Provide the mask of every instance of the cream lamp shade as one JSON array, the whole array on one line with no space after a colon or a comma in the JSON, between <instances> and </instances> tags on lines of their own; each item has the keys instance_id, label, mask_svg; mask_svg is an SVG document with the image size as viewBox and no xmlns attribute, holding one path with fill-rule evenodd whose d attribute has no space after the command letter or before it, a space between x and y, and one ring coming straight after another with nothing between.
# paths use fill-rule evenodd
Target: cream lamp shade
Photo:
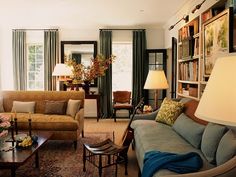
<instances>
[{"instance_id":1,"label":"cream lamp shade","mask_svg":"<svg viewBox=\"0 0 236 177\"><path fill-rule=\"evenodd\" d=\"M236 126L236 69L236 56L228 56L226 57L218 58L215 64L207 84L198 106L195 115L199 118L210 122L232 126Z\"/></svg>"},{"instance_id":2,"label":"cream lamp shade","mask_svg":"<svg viewBox=\"0 0 236 177\"><path fill-rule=\"evenodd\" d=\"M69 66L65 65L66 64L59 63L58 65L57 63L52 74L52 76L58 76L58 80L61 81L66 81L68 76L72 76L73 75L72 70Z\"/></svg>"},{"instance_id":3,"label":"cream lamp shade","mask_svg":"<svg viewBox=\"0 0 236 177\"><path fill-rule=\"evenodd\" d=\"M70 67L64 64L60 63L58 65L57 63L52 74L52 76L69 76L73 75L72 71Z\"/></svg>"},{"instance_id":4,"label":"cream lamp shade","mask_svg":"<svg viewBox=\"0 0 236 177\"><path fill-rule=\"evenodd\" d=\"M169 86L167 82L167 80L165 74L163 70L149 70L149 71L144 87L144 89L167 89Z\"/></svg>"},{"instance_id":5,"label":"cream lamp shade","mask_svg":"<svg viewBox=\"0 0 236 177\"><path fill-rule=\"evenodd\" d=\"M169 86L167 82L167 80L165 74L163 70L149 70L149 71L144 87L144 89L152 89L156 90L155 93L154 101L155 107L154 109L157 109L158 107L158 89L167 89Z\"/></svg>"}]
</instances>

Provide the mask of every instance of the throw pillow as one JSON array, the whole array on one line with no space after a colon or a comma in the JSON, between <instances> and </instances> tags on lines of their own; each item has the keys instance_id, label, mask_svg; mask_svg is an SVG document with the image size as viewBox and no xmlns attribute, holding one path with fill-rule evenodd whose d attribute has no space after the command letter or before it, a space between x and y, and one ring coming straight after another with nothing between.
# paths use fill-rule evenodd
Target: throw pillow
<instances>
[{"instance_id":1,"label":"throw pillow","mask_svg":"<svg viewBox=\"0 0 236 177\"><path fill-rule=\"evenodd\" d=\"M201 149L204 155L209 162L215 164L216 152L218 146L220 141L227 129L225 126L217 124L212 123L208 123L208 124L205 129L203 133L201 145Z\"/></svg>"},{"instance_id":2,"label":"throw pillow","mask_svg":"<svg viewBox=\"0 0 236 177\"><path fill-rule=\"evenodd\" d=\"M169 125L173 125L176 119L182 111L184 106L184 104L180 102L178 102L165 98L162 103L159 111L156 118L156 121L164 123Z\"/></svg>"},{"instance_id":3,"label":"throw pillow","mask_svg":"<svg viewBox=\"0 0 236 177\"><path fill-rule=\"evenodd\" d=\"M187 141L193 146L196 148L198 148L200 147L203 131L204 133L205 126L198 123L194 121L187 116L183 113L177 118L173 126L173 129Z\"/></svg>"},{"instance_id":4,"label":"throw pillow","mask_svg":"<svg viewBox=\"0 0 236 177\"><path fill-rule=\"evenodd\" d=\"M229 130L222 138L220 141L219 145L217 149L216 156L216 160L217 166L218 166L225 163L226 162L236 155L236 134L231 130Z\"/></svg>"},{"instance_id":5,"label":"throw pillow","mask_svg":"<svg viewBox=\"0 0 236 177\"><path fill-rule=\"evenodd\" d=\"M45 114L53 114L64 115L66 110L66 101L46 101L45 108Z\"/></svg>"},{"instance_id":6,"label":"throw pillow","mask_svg":"<svg viewBox=\"0 0 236 177\"><path fill-rule=\"evenodd\" d=\"M0 112L5 112L3 106L3 99L4 98L0 97Z\"/></svg>"},{"instance_id":7,"label":"throw pillow","mask_svg":"<svg viewBox=\"0 0 236 177\"><path fill-rule=\"evenodd\" d=\"M75 117L76 114L80 107L81 101L82 100L75 100L69 99L67 105L67 107L66 114L71 116L74 117Z\"/></svg>"},{"instance_id":8,"label":"throw pillow","mask_svg":"<svg viewBox=\"0 0 236 177\"><path fill-rule=\"evenodd\" d=\"M27 102L17 101L13 101L13 106L11 112L26 113L30 113L28 112L34 113L35 111L35 102L31 101L33 102Z\"/></svg>"}]
</instances>

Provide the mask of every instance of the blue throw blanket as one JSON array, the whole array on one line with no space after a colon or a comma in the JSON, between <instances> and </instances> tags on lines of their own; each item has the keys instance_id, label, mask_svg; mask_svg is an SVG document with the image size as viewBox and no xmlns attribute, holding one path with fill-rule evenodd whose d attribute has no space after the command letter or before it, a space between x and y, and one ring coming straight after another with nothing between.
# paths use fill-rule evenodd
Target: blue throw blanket
<instances>
[{"instance_id":1,"label":"blue throw blanket","mask_svg":"<svg viewBox=\"0 0 236 177\"><path fill-rule=\"evenodd\" d=\"M145 153L143 170L142 171L142 177L152 177L155 173L156 172L161 169L166 169L179 173L183 174L184 173L196 172L197 171L202 167L203 163L201 158L199 154L192 152L185 154L177 154L165 152L155 151L152 151Z\"/></svg>"}]
</instances>

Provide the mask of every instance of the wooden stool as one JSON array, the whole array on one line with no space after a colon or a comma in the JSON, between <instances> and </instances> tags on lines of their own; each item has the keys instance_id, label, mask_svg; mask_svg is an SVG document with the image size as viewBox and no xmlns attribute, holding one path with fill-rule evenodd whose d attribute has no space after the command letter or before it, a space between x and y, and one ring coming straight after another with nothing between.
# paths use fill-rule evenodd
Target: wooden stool
<instances>
[{"instance_id":1,"label":"wooden stool","mask_svg":"<svg viewBox=\"0 0 236 177\"><path fill-rule=\"evenodd\" d=\"M115 144L114 143L114 142L109 139L106 140L100 143L94 144L83 144L83 171L86 171L86 166L85 168L86 162L86 160L90 162L92 164L99 169L99 177L103 176L102 175L102 169L110 166L115 165L115 176L117 176L117 164L124 163L125 163L125 175L127 175L128 174L127 169L128 158L127 157L127 153L122 153L122 152L127 150L128 147L126 146L119 146ZM106 161L106 156L107 158L107 163L105 164L101 164ZM111 158L112 156L112 160L111 162Z\"/></svg>"}]
</instances>

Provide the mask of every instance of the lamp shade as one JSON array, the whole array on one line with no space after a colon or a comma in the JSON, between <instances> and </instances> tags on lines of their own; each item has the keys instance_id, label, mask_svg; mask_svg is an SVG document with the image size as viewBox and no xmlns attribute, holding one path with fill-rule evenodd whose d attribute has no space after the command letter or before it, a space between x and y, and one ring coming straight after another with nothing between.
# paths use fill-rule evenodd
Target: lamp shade
<instances>
[{"instance_id":1,"label":"lamp shade","mask_svg":"<svg viewBox=\"0 0 236 177\"><path fill-rule=\"evenodd\" d=\"M229 56L227 57L218 58L213 69L205 89L198 106L195 114L198 118L211 122L216 123L227 125L236 126L236 78L235 80L236 72L236 56Z\"/></svg>"},{"instance_id":2,"label":"lamp shade","mask_svg":"<svg viewBox=\"0 0 236 177\"><path fill-rule=\"evenodd\" d=\"M58 65L57 63L52 74L52 76L69 76L73 75L72 71L70 67L64 64L60 63Z\"/></svg>"},{"instance_id":3,"label":"lamp shade","mask_svg":"<svg viewBox=\"0 0 236 177\"><path fill-rule=\"evenodd\" d=\"M165 74L163 70L149 70L149 71L144 87L144 89L167 89L169 86L167 82L167 80Z\"/></svg>"}]
</instances>

